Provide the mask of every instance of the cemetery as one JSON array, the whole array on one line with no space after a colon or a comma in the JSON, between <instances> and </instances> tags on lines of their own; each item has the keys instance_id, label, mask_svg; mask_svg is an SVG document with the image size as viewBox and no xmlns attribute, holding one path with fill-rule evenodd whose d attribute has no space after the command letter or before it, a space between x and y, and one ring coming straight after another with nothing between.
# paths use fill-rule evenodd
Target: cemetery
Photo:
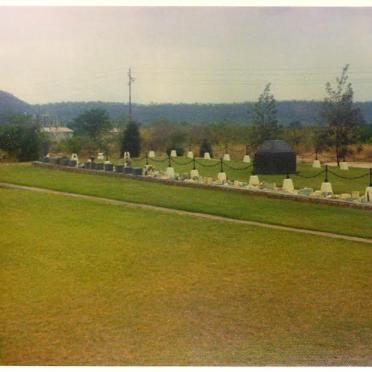
<instances>
[{"instance_id":1,"label":"cemetery","mask_svg":"<svg viewBox=\"0 0 372 372\"><path fill-rule=\"evenodd\" d=\"M241 161L231 161L230 155L226 153L219 159L212 159L209 153L205 153L203 158L197 158L190 150L186 157L178 157L176 150L172 150L168 156L163 154L156 156L155 151L151 150L141 158L131 158L129 152L125 153L124 158L111 162L104 154L100 153L84 162L79 163L77 154L72 154L70 158L45 156L41 162L57 166L64 166L76 168L83 170L100 171L105 174L129 175L162 181L171 181L188 185L215 187L225 189L247 190L261 194L320 201L334 201L368 208L372 208L372 169L350 169L347 162L341 162L339 168L331 167L326 164L320 164L320 160L314 160L312 166L301 166L297 167L295 154L284 141L266 141L254 156L252 162L249 155L245 155ZM334 191L333 186L334 181L341 192Z\"/></svg>"}]
</instances>

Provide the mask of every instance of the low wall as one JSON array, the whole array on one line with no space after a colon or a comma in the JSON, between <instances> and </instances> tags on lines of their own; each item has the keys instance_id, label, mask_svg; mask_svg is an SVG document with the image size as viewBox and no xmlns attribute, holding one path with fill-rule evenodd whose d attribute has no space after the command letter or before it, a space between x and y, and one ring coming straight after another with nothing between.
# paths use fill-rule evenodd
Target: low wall
<instances>
[{"instance_id":1,"label":"low wall","mask_svg":"<svg viewBox=\"0 0 372 372\"><path fill-rule=\"evenodd\" d=\"M222 186L220 185L209 185L197 183L192 183L176 180L171 180L155 178L147 176L137 176L129 174L94 170L90 169L72 167L35 161L33 162L33 166L77 173L89 174L103 176L115 177L138 180L148 182L152 182L170 185L193 188L206 189L223 192L229 192L255 196L260 196L268 198L289 200L308 203L319 204L368 210L372 210L372 203L359 203L343 200L327 199L282 193L263 190L253 190Z\"/></svg>"}]
</instances>

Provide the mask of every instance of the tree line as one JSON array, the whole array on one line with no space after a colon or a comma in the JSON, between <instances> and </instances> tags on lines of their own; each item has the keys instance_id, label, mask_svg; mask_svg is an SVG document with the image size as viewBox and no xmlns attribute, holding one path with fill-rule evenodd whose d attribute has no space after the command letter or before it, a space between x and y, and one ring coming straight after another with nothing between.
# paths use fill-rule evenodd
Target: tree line
<instances>
[{"instance_id":1,"label":"tree line","mask_svg":"<svg viewBox=\"0 0 372 372\"><path fill-rule=\"evenodd\" d=\"M74 132L73 137L58 143L48 143L51 150L93 154L101 150L111 156L116 154L121 156L128 150L132 156L139 156L141 152L152 150L169 153L171 149L176 149L181 156L186 150L201 144L212 151L211 145L220 145L227 153L232 145L239 144L245 146L247 152L253 152L267 139L284 139L298 152L311 149L316 155L326 150L334 149L337 161L344 159L351 154L351 145L370 141L372 144L372 128L367 126L360 109L353 101L353 90L348 78L348 64L343 69L334 86L330 83L326 83L326 96L320 108L316 125L309 127L297 120L292 120L287 126L279 122L277 103L271 90L271 84L267 84L255 104L250 109L250 123L240 123L221 120L209 123L197 122L185 122L175 123L165 119L157 120L146 124L133 121L129 122L124 115L114 118L110 117L107 111L101 108L91 108L77 116L67 124ZM47 139L40 131L40 124L33 116L18 116L10 117L8 125L0 127L0 148L20 160L32 160L46 151ZM26 138L30 139L34 146L28 146Z\"/></svg>"},{"instance_id":2,"label":"tree line","mask_svg":"<svg viewBox=\"0 0 372 372\"><path fill-rule=\"evenodd\" d=\"M185 103L165 104L133 104L133 116L144 125L149 124L156 120L165 119L173 123L179 123L183 122L196 123L194 122L209 124L221 120L225 120L231 123L244 124L251 122L254 102L239 102L233 103L199 104L195 103L183 104ZM71 122L76 117L87 110L94 109L102 109L108 112L110 116L113 120L117 120L124 114L128 112L128 105L124 103L97 102L64 102L52 103L30 106L34 114L48 113L55 117L64 124ZM323 102L319 100L287 100L277 102L277 115L279 122L286 126L293 121L300 121L303 126L311 126L316 125L319 113ZM356 102L356 106L360 108L367 122L372 124L372 102ZM0 125L2 120L0 111Z\"/></svg>"}]
</instances>

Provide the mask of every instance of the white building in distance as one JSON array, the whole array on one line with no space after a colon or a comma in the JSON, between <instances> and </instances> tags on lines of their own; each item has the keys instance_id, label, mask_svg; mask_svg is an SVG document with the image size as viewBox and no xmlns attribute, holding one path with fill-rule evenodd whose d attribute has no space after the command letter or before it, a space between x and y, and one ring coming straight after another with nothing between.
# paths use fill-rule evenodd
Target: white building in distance
<instances>
[{"instance_id":1,"label":"white building in distance","mask_svg":"<svg viewBox=\"0 0 372 372\"><path fill-rule=\"evenodd\" d=\"M46 133L51 140L54 141L58 142L65 139L71 138L73 134L73 130L70 129L70 128L58 126L51 127L53 126L49 126L47 127L43 127L42 130L45 134Z\"/></svg>"}]
</instances>

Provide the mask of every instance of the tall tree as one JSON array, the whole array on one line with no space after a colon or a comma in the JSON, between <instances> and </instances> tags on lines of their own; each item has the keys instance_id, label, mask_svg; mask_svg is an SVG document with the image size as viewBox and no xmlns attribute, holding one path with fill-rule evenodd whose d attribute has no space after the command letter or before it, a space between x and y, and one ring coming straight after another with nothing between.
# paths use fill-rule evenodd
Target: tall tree
<instances>
[{"instance_id":1,"label":"tall tree","mask_svg":"<svg viewBox=\"0 0 372 372\"><path fill-rule=\"evenodd\" d=\"M328 127L330 136L336 152L336 159L338 164L342 158L344 159L349 153L349 145L357 143L360 135L360 127L364 120L359 108L354 105L353 100L353 90L351 84L348 80L348 71L349 65L344 66L340 77L336 78L336 85L334 89L328 81L326 84L326 90L327 96L324 100L320 115L322 120L325 122Z\"/></svg>"},{"instance_id":2,"label":"tall tree","mask_svg":"<svg viewBox=\"0 0 372 372\"><path fill-rule=\"evenodd\" d=\"M121 156L123 156L124 152L129 152L131 157L137 157L140 155L141 149L141 141L140 137L139 126L136 122L132 121L131 121L124 130L121 141Z\"/></svg>"},{"instance_id":3,"label":"tall tree","mask_svg":"<svg viewBox=\"0 0 372 372\"><path fill-rule=\"evenodd\" d=\"M75 132L74 135L80 135L89 137L92 142L96 148L102 148L104 145L104 135L107 134L112 127L108 113L102 109L91 109L84 112L80 115L74 119L74 120L70 125Z\"/></svg>"},{"instance_id":4,"label":"tall tree","mask_svg":"<svg viewBox=\"0 0 372 372\"><path fill-rule=\"evenodd\" d=\"M252 121L253 123L251 137L251 145L256 148L260 145L266 140L274 139L278 137L280 130L277 119L277 115L276 102L270 88L272 84L268 83L265 87L262 93L259 97L258 102L254 105L252 115Z\"/></svg>"}]
</instances>

